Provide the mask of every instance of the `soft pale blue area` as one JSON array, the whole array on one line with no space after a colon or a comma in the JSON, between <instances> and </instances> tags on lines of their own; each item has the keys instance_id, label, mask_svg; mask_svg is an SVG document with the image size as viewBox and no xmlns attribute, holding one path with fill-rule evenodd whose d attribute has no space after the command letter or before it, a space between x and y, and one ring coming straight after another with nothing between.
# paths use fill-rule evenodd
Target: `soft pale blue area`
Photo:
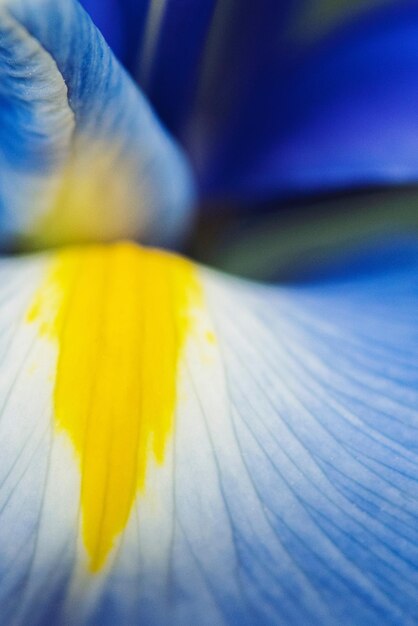
<instances>
[{"instance_id":1,"label":"soft pale blue area","mask_svg":"<svg viewBox=\"0 0 418 626\"><path fill-rule=\"evenodd\" d=\"M231 465L220 441L214 442L224 500L233 537L242 596L235 608L246 613L249 624L330 624L361 625L414 624L418 619L416 586L418 581L418 419L418 365L416 348L418 339L418 250L415 242L404 242L344 262L330 273L312 277L304 285L266 288L244 285L237 291L229 284L230 295L213 290L210 304L220 343L231 405L230 418L241 454L242 468ZM220 562L217 572L207 572L208 558L195 550L196 568L205 571L209 588L233 624L234 602L222 593L224 568Z\"/></svg>"},{"instance_id":2,"label":"soft pale blue area","mask_svg":"<svg viewBox=\"0 0 418 626\"><path fill-rule=\"evenodd\" d=\"M141 83L162 118L187 147L199 172L201 186L206 196L245 200L279 196L285 197L336 188L417 181L418 91L416 78L418 67L418 10L416 2L409 0L374 2L343 11L340 17L329 21L326 14L323 19L326 26L322 31L320 12L313 23L303 25L304 11L309 18L308 2L261 0L257 2L219 2L216 7L212 0L167 1L154 39L153 54L146 80ZM118 11L140 25L136 53L123 51L121 55L130 70L142 80L144 22L147 18L147 3L138 3L138 16L133 16L130 4L119 0ZM109 26L108 4L85 0L87 6L113 42ZM132 25L125 38L132 49Z\"/></svg>"}]
</instances>

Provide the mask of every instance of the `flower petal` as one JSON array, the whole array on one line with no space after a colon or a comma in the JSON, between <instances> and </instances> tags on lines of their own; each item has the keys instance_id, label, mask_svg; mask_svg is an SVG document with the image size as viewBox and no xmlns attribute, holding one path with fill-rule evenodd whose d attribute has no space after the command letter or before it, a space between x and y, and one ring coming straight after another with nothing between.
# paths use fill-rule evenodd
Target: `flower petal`
<instances>
[{"instance_id":1,"label":"flower petal","mask_svg":"<svg viewBox=\"0 0 418 626\"><path fill-rule=\"evenodd\" d=\"M242 6L236 8L222 53L218 53L217 70L213 69L189 136L195 142L192 146L195 155L204 155L200 168L204 173L207 193L247 199L265 197L300 195L304 193L331 190L335 188L416 181L417 177L415 162L418 95L415 78L418 61L418 14L416 4L409 2L365 3L364 9L337 22L314 37L300 29L299 17L292 11L282 27L281 41L277 42L277 29L283 14L282 3L263 3L254 5L251 16ZM221 87L221 83L231 86L229 91ZM234 56L235 49L246 51ZM210 119L210 137L206 130ZM267 4L276 4L270 11Z\"/></svg>"},{"instance_id":2,"label":"flower petal","mask_svg":"<svg viewBox=\"0 0 418 626\"><path fill-rule=\"evenodd\" d=\"M374 265L290 287L258 286L197 267L181 258L124 244L108 247L78 248L38 257L4 260L1 264L0 354L0 601L4 622L16 624L234 624L412 624L418 619L417 440L417 244L405 245L374 260Z\"/></svg>"},{"instance_id":3,"label":"flower petal","mask_svg":"<svg viewBox=\"0 0 418 626\"><path fill-rule=\"evenodd\" d=\"M137 24L137 50L125 56L128 67L135 74L164 121L186 146L200 174L201 186L207 196L244 201L333 189L337 187L417 181L416 148L418 93L416 83L418 60L418 12L416 3L406 0L372 0L360 2L309 0L303 2L263 0L253 4L210 0L156 1L136 4L137 15L132 14L131 3L120 0L119 7L126 19ZM106 30L103 3L86 0L86 6Z\"/></svg>"},{"instance_id":4,"label":"flower petal","mask_svg":"<svg viewBox=\"0 0 418 626\"><path fill-rule=\"evenodd\" d=\"M6 242L18 240L35 245L54 244L64 241L103 240L127 236L165 243L186 229L193 196L191 175L183 155L163 130L147 103L114 58L87 15L76 0L3 0L0 5L0 71L3 79L0 91L0 124L3 139L0 153L1 175L0 208L2 237Z\"/></svg>"}]
</instances>

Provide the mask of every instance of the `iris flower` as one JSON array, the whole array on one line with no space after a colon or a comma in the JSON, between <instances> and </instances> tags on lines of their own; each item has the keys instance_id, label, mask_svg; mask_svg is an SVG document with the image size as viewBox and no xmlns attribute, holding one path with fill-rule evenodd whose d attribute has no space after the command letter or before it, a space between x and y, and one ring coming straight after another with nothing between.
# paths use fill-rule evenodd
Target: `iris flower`
<instances>
[{"instance_id":1,"label":"iris flower","mask_svg":"<svg viewBox=\"0 0 418 626\"><path fill-rule=\"evenodd\" d=\"M418 247L412 234L369 242L351 259L299 282L259 282L230 275L164 250L185 250L198 215L252 215L269 203L326 191L412 182L417 179L418 9L416 2L393 1L259 0L252 2L221 0L84 0L84 8L75 0L0 0L0 230L3 253L0 263L0 623L4 625L298 625L402 625L418 623L418 282ZM307 240L322 237L312 215ZM274 278L277 269L272 260L264 275ZM265 253L259 237L255 257Z\"/></svg>"}]
</instances>

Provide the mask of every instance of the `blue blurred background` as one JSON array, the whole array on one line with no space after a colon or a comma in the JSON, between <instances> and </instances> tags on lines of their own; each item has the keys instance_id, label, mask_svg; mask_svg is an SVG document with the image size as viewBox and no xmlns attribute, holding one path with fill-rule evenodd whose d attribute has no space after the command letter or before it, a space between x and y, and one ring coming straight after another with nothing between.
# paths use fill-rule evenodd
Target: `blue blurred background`
<instances>
[{"instance_id":1,"label":"blue blurred background","mask_svg":"<svg viewBox=\"0 0 418 626\"><path fill-rule=\"evenodd\" d=\"M418 177L418 3L404 0L244 0L100 0L82 0L85 7L121 61L152 102L161 120L185 147L198 179L200 195L199 221L188 251L202 261L255 278L290 277L299 273L299 268L324 264L345 249L360 248L371 239L376 242L407 232L412 237L418 224L416 181Z\"/></svg>"}]
</instances>

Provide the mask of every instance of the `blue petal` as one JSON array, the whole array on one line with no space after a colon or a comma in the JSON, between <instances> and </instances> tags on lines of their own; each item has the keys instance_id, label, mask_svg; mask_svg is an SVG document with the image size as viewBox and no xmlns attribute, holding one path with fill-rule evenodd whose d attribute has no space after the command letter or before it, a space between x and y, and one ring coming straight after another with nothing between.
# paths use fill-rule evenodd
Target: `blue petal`
<instances>
[{"instance_id":1,"label":"blue petal","mask_svg":"<svg viewBox=\"0 0 418 626\"><path fill-rule=\"evenodd\" d=\"M120 59L125 57L124 53L125 49L127 36L126 29L125 11L118 0L111 0L99 3L95 0L83 0L82 5L86 10L112 50Z\"/></svg>"},{"instance_id":2,"label":"blue petal","mask_svg":"<svg viewBox=\"0 0 418 626\"><path fill-rule=\"evenodd\" d=\"M165 243L177 237L186 228L193 197L193 187L191 174L183 154L162 128L146 101L117 62L85 12L75 0L45 0L41 3L30 0L10 0L1 4L0 49L0 71L3 79L0 89L1 166L0 215L3 240L29 239L36 245L73 240L111 239L117 237L138 237L143 240Z\"/></svg>"},{"instance_id":3,"label":"blue petal","mask_svg":"<svg viewBox=\"0 0 418 626\"><path fill-rule=\"evenodd\" d=\"M126 63L137 76L163 120L186 146L200 174L201 186L207 196L246 200L291 195L337 188L417 180L417 170L415 158L417 126L418 9L415 2L382 0L348 4L321 0L302 2L263 0L252 5L208 0L139 4L137 17L132 14L130 4L120 0L120 9L138 24L137 50L125 56ZM87 4L99 21L104 23L104 9L92 0ZM128 33L127 40L132 49L132 38Z\"/></svg>"},{"instance_id":4,"label":"blue petal","mask_svg":"<svg viewBox=\"0 0 418 626\"><path fill-rule=\"evenodd\" d=\"M51 382L44 342L19 320L47 257L3 261L1 265L0 404L0 598L4 617L14 624L178 624L232 624L390 626L416 623L418 619L418 462L418 366L416 345L418 337L418 244L412 240L374 254L372 262L289 287L255 285L200 268L206 301L206 312L194 311L197 327L185 352L185 369L178 400L172 462L162 469L152 470L151 499L142 499L130 526L124 531L107 569L95 579L81 570L77 550L77 483L72 484L71 453L61 438L52 439L48 424L48 388ZM208 327L212 328L217 340L205 341ZM33 370L33 361L42 356L44 365Z\"/></svg>"},{"instance_id":5,"label":"blue petal","mask_svg":"<svg viewBox=\"0 0 418 626\"><path fill-rule=\"evenodd\" d=\"M118 57L135 75L136 65L139 59L139 52L143 44L143 38L151 2L150 0L112 0L106 3L95 0L82 0L81 3Z\"/></svg>"},{"instance_id":6,"label":"blue petal","mask_svg":"<svg viewBox=\"0 0 418 626\"><path fill-rule=\"evenodd\" d=\"M296 46L291 41L286 60L274 58L266 60L249 95L228 130L230 150L223 155L223 160L213 159L212 184L222 176L222 184L232 192L252 194L263 190L268 195L297 195L309 191L324 191L344 187L417 181L415 158L418 123L417 111L418 93L415 76L418 65L418 11L415 3L397 3L366 15L309 44ZM242 138L244 123L249 129L247 138ZM273 86L272 76L278 77Z\"/></svg>"}]
</instances>

